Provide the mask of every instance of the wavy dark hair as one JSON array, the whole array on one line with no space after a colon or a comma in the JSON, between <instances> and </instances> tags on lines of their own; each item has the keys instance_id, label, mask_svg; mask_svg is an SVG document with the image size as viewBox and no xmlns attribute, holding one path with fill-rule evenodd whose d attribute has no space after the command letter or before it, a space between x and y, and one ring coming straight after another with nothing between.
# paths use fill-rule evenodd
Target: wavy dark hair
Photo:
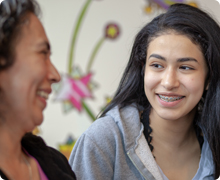
<instances>
[{"instance_id":1,"label":"wavy dark hair","mask_svg":"<svg viewBox=\"0 0 220 180\"><path fill-rule=\"evenodd\" d=\"M208 90L204 92L203 96L204 102L203 100L199 121L205 129L205 134L208 140L212 153L215 166L215 178L219 177L220 173L220 27L207 13L197 8L183 4L175 4L169 7L167 12L158 16L140 30L135 39L128 64L127 64L118 88L110 104L106 108L101 115L102 118L108 111L117 105L122 108L132 103L137 104L137 107L144 107L146 108L151 106L145 94L144 87L144 69L146 61L147 49L150 42L155 38L163 34L172 31L182 35L186 35L191 41L199 46L204 56L209 70L207 80L209 84Z\"/></svg>"},{"instance_id":2,"label":"wavy dark hair","mask_svg":"<svg viewBox=\"0 0 220 180\"><path fill-rule=\"evenodd\" d=\"M5 0L1 2L0 7L0 71L9 67L13 64L14 60L14 49L17 41L21 34L21 25L24 19L27 15L28 13L32 13L36 15L37 17L40 13L40 9L39 6L35 0Z\"/></svg>"}]
</instances>

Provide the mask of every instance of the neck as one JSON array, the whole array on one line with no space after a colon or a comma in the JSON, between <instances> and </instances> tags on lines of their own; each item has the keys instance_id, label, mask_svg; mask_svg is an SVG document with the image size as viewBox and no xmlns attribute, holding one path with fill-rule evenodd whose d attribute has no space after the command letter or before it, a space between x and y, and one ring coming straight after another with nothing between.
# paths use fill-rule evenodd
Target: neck
<instances>
[{"instance_id":1,"label":"neck","mask_svg":"<svg viewBox=\"0 0 220 180\"><path fill-rule=\"evenodd\" d=\"M152 144L154 148L152 152L154 156L157 163L163 171L166 176L170 179L178 179L178 174L182 174L181 179L192 179L197 171L199 164L201 151L200 148L193 125L193 121L195 116L195 110L190 113L186 116L179 119L174 119L170 120L166 119L163 119L157 115L153 108L150 114L150 125L153 130L151 134L153 138L152 140Z\"/></svg>"},{"instance_id":2,"label":"neck","mask_svg":"<svg viewBox=\"0 0 220 180\"><path fill-rule=\"evenodd\" d=\"M157 145L158 144L162 145L165 148L172 150L172 151L177 150L177 151L185 146L185 145L190 143L196 140L195 132L194 129L193 124L193 120L195 115L194 111L190 113L186 116L176 120L166 120L159 117L157 113L152 109L149 117L150 119L150 125L153 130L152 134L153 138L153 144Z\"/></svg>"},{"instance_id":3,"label":"neck","mask_svg":"<svg viewBox=\"0 0 220 180\"><path fill-rule=\"evenodd\" d=\"M30 173L31 168L27 163L28 161L24 152L22 151L21 140L24 134L18 132L14 130L7 127L7 125L1 125L0 128L0 168L3 173L10 179L29 179ZM27 176L27 172L28 174L29 176Z\"/></svg>"},{"instance_id":4,"label":"neck","mask_svg":"<svg viewBox=\"0 0 220 180\"><path fill-rule=\"evenodd\" d=\"M1 162L8 161L11 159L21 159L22 153L21 140L24 134L24 131L23 133L12 128L9 128L12 126L7 126L6 124L4 125L0 125L0 162L0 168L1 166Z\"/></svg>"}]
</instances>

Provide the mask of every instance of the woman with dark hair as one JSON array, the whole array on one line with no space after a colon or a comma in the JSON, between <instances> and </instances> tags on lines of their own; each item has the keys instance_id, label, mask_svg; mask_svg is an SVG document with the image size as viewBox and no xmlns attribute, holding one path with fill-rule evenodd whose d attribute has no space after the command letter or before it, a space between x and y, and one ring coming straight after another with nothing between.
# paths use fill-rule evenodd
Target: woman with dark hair
<instances>
[{"instance_id":1,"label":"woman with dark hair","mask_svg":"<svg viewBox=\"0 0 220 180\"><path fill-rule=\"evenodd\" d=\"M174 180L198 180L218 178L220 173L220 58L220 29L217 23L206 13L196 8L182 4L175 4L170 7L167 12L156 17L137 34L132 50L130 58L114 98L104 111L99 119L95 121L87 131L80 137L73 150L69 161L74 171L79 179L92 179L96 180L107 179L121 179Z\"/></svg>"},{"instance_id":2,"label":"woman with dark hair","mask_svg":"<svg viewBox=\"0 0 220 180\"><path fill-rule=\"evenodd\" d=\"M0 173L1 179L20 180L45 180L49 179L54 180L74 180L75 176L70 167L66 158L61 153L54 149L47 146L41 138L33 135L30 133L34 128L42 123L43 119L43 111L46 106L48 97L51 92L51 87L52 83L58 82L60 77L56 69L52 64L50 60L50 54L51 54L49 41L46 35L43 27L37 16L40 8L34 0L4 0L0 5L0 100Z\"/></svg>"}]
</instances>

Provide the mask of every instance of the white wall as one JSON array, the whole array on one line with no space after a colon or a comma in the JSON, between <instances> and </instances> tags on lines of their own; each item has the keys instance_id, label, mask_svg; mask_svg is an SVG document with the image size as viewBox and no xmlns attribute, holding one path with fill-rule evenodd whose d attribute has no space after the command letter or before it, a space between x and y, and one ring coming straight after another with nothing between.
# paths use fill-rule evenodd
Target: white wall
<instances>
[{"instance_id":1,"label":"white wall","mask_svg":"<svg viewBox=\"0 0 220 180\"><path fill-rule=\"evenodd\" d=\"M103 35L104 26L109 22L116 22L120 25L121 31L120 37L115 41L106 40L98 54L92 67L92 71L94 72L93 80L99 84L99 88L94 90L94 100L87 99L86 102L97 115L101 108L105 103L105 96L111 96L116 89L129 56L130 51L135 34L139 31L141 27L152 19L154 15L147 15L143 10L146 5L146 0L93 0L82 25L78 38L74 64L80 67L84 73L90 55L96 43ZM41 19L46 30L48 36L52 45L52 61L60 73L66 73L71 38L72 36L72 32L81 9L86 0L38 0L43 12ZM77 138L89 127L92 122L85 112L79 113L75 110L73 110L65 115L63 112L61 102L53 102L52 100L54 95L51 95L48 105L44 113L45 117L43 124L40 127L40 134L50 146L57 148L58 144L63 143L69 134ZM220 23L220 6L218 2L214 0L196 0L197 3L202 9L207 11L215 17Z\"/></svg>"}]
</instances>

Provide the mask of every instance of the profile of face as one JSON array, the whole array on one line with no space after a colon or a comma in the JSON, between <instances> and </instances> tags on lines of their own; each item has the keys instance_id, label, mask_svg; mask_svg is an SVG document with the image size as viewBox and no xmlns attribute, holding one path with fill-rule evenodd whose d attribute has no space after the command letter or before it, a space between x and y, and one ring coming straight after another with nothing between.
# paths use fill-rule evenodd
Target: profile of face
<instances>
[{"instance_id":1,"label":"profile of face","mask_svg":"<svg viewBox=\"0 0 220 180\"><path fill-rule=\"evenodd\" d=\"M200 100L204 91L205 87L208 70L204 57L201 51L199 46L193 43L187 36L178 34L173 32L163 34L153 39L149 44L147 51L146 65L145 70L144 85L145 93L152 107L152 109L155 115L163 119L170 120L175 120L190 116L190 114L195 113L194 109Z\"/></svg>"},{"instance_id":2,"label":"profile of face","mask_svg":"<svg viewBox=\"0 0 220 180\"><path fill-rule=\"evenodd\" d=\"M43 111L46 107L48 96L51 92L51 84L60 80L60 76L55 68L52 64L50 60L50 54L51 54L49 42L43 27L40 21L33 13L28 14L26 23L21 26L23 26L19 35L18 40L15 44L15 57L13 65L7 69L0 72L0 85L2 102L3 106L7 108L3 110L3 114L6 119L6 123L12 123L13 127L17 125L18 129L21 126L27 128L24 130L30 131L36 126L42 123L43 117Z\"/></svg>"}]
</instances>

